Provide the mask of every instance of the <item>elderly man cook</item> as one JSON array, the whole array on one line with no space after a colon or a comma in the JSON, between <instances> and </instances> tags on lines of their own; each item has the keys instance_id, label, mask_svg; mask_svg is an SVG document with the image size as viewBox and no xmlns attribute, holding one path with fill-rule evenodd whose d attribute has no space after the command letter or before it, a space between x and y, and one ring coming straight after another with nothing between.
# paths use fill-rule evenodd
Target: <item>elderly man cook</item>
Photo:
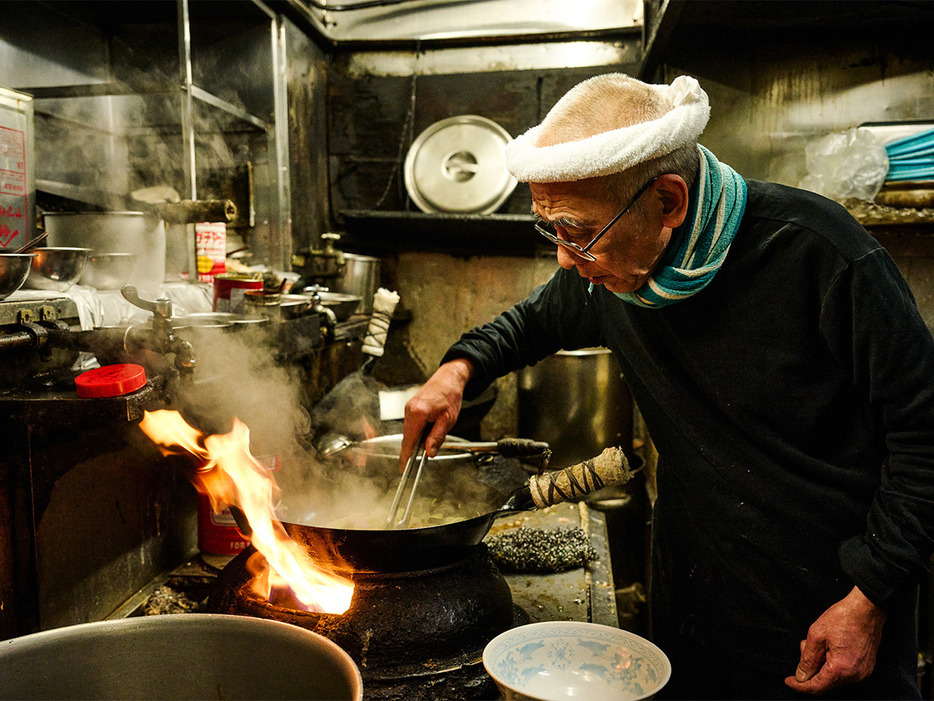
<instances>
[{"instance_id":1,"label":"elderly man cook","mask_svg":"<svg viewBox=\"0 0 934 701\"><path fill-rule=\"evenodd\" d=\"M434 422L426 447L433 455L458 415L463 396L475 396L497 377L536 362L560 349L607 346L620 364L659 451L653 541L652 636L673 660L673 676L663 695L673 698L783 698L805 693L852 698L918 698L915 610L918 586L931 556L934 525L934 344L906 284L884 249L838 205L806 191L744 179L696 141L710 117L707 96L694 79L680 76L670 85L648 85L619 73L590 78L567 93L538 125L507 146L507 166L520 181L529 182L539 232L556 244L560 269L550 281L491 322L468 331L448 350L439 368L406 407L403 455L408 455L426 422Z\"/></svg>"}]
</instances>

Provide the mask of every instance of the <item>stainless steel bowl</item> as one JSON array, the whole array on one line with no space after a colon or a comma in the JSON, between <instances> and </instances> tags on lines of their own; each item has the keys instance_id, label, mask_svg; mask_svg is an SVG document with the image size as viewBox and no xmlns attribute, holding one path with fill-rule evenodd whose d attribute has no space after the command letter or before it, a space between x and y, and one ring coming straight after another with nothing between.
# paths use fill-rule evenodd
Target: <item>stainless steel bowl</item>
<instances>
[{"instance_id":1,"label":"stainless steel bowl","mask_svg":"<svg viewBox=\"0 0 934 701\"><path fill-rule=\"evenodd\" d=\"M90 249L73 247L46 247L35 249L30 269L24 287L32 289L61 292L66 292L75 284L87 265Z\"/></svg>"},{"instance_id":2,"label":"stainless steel bowl","mask_svg":"<svg viewBox=\"0 0 934 701\"><path fill-rule=\"evenodd\" d=\"M362 680L358 667L344 650L323 636L289 624L264 619L218 614L178 614L162 616L147 616L73 625L3 641L0 647L0 699L204 699L208 698L362 700Z\"/></svg>"},{"instance_id":3,"label":"stainless steel bowl","mask_svg":"<svg viewBox=\"0 0 934 701\"><path fill-rule=\"evenodd\" d=\"M319 292L321 304L333 311L338 321L343 321L350 317L358 308L362 300L360 296L345 293L327 292Z\"/></svg>"},{"instance_id":4,"label":"stainless steel bowl","mask_svg":"<svg viewBox=\"0 0 934 701\"><path fill-rule=\"evenodd\" d=\"M312 299L310 295L288 294L280 294L280 304L281 314L283 319L292 319L299 318L307 314L311 309L311 303Z\"/></svg>"},{"instance_id":5,"label":"stainless steel bowl","mask_svg":"<svg viewBox=\"0 0 934 701\"><path fill-rule=\"evenodd\" d=\"M118 289L130 281L135 269L138 255L133 253L102 253L93 251L89 254L87 264L80 278L80 283L102 290Z\"/></svg>"},{"instance_id":6,"label":"stainless steel bowl","mask_svg":"<svg viewBox=\"0 0 934 701\"><path fill-rule=\"evenodd\" d=\"M19 254L7 253L0 253L0 300L4 299L22 287L30 271L30 266L34 253Z\"/></svg>"},{"instance_id":7,"label":"stainless steel bowl","mask_svg":"<svg viewBox=\"0 0 934 701\"><path fill-rule=\"evenodd\" d=\"M47 212L43 214L44 227L49 234L48 245L87 247L98 253L126 252L137 254L131 275L132 283L142 291L150 292L160 286L165 278L165 225L161 219L143 212L125 211L104 212ZM113 287L104 287L93 285L99 289L113 289ZM81 284L94 284L81 279Z\"/></svg>"}]
</instances>

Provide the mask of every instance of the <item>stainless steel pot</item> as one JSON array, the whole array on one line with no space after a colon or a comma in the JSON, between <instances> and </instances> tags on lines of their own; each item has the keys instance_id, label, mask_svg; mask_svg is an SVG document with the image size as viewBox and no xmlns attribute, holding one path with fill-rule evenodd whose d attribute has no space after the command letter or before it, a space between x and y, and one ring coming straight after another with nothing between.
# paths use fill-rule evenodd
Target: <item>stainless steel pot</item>
<instances>
[{"instance_id":1,"label":"stainless steel pot","mask_svg":"<svg viewBox=\"0 0 934 701\"><path fill-rule=\"evenodd\" d=\"M96 253L131 253L137 256L129 280L147 296L154 296L165 278L166 237L165 226L162 220L150 214L130 211L113 212L66 212L44 213L43 220L45 230L49 233L48 246L86 247L93 250L92 256Z\"/></svg>"},{"instance_id":2,"label":"stainless steel pot","mask_svg":"<svg viewBox=\"0 0 934 701\"><path fill-rule=\"evenodd\" d=\"M517 415L519 435L548 442L553 450L552 464L574 464L598 452L606 445L617 445L631 451L633 432L633 401L629 387L610 351L605 348L585 348L557 352L534 366L521 369L518 374Z\"/></svg>"},{"instance_id":3,"label":"stainless steel pot","mask_svg":"<svg viewBox=\"0 0 934 701\"><path fill-rule=\"evenodd\" d=\"M55 629L0 642L0 699L205 699L210 698L362 700L362 680L359 669L347 653L325 637L292 625L264 619L216 614L178 614L96 622Z\"/></svg>"},{"instance_id":4,"label":"stainless steel pot","mask_svg":"<svg viewBox=\"0 0 934 701\"><path fill-rule=\"evenodd\" d=\"M124 285L135 281L134 276L136 272L139 256L133 253L115 252L91 252L88 257L87 263L80 277L80 283L101 290L121 289Z\"/></svg>"},{"instance_id":5,"label":"stainless steel pot","mask_svg":"<svg viewBox=\"0 0 934 701\"><path fill-rule=\"evenodd\" d=\"M359 296L361 300L355 310L359 313L370 314L373 310L373 298L378 287L380 275L380 258L349 253L345 253L343 272L337 284L337 292Z\"/></svg>"},{"instance_id":6,"label":"stainless steel pot","mask_svg":"<svg viewBox=\"0 0 934 701\"><path fill-rule=\"evenodd\" d=\"M280 294L280 307L282 319L294 319L304 317L311 309L312 298L308 295L287 294Z\"/></svg>"}]
</instances>

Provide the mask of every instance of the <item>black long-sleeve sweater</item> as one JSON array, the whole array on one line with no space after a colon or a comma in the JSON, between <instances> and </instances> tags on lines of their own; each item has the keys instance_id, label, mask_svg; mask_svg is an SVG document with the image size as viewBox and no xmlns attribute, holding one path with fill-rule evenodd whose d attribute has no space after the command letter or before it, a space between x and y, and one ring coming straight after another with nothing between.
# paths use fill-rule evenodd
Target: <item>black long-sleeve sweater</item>
<instances>
[{"instance_id":1,"label":"black long-sleeve sweater","mask_svg":"<svg viewBox=\"0 0 934 701\"><path fill-rule=\"evenodd\" d=\"M654 586L683 633L705 643L720 646L765 667L792 673L809 624L856 585L875 603L891 611L924 572L931 554L934 531L934 340L919 314L909 288L885 250L839 205L808 192L749 180L747 209L724 265L707 288L687 300L652 310L625 303L602 287L593 288L573 270L562 270L525 300L492 321L465 334L443 358L468 357L478 370L467 389L469 397L503 374L534 363L560 349L607 346L621 366L660 455L654 541L663 566L654 573Z\"/></svg>"}]
</instances>

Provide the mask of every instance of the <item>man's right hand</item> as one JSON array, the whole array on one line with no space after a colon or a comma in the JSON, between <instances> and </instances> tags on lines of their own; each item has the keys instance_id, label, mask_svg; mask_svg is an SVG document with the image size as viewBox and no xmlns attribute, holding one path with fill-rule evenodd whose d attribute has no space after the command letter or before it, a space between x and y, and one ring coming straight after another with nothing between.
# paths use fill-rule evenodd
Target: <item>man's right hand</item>
<instances>
[{"instance_id":1,"label":"man's right hand","mask_svg":"<svg viewBox=\"0 0 934 701\"><path fill-rule=\"evenodd\" d=\"M473 365L467 359L456 359L443 364L438 369L406 404L403 428L403 437L400 450L400 467L404 466L415 447L421 433L426 424L434 424L426 440L426 450L430 458L434 457L440 448L448 432L456 421L461 408L464 389L473 373Z\"/></svg>"}]
</instances>

